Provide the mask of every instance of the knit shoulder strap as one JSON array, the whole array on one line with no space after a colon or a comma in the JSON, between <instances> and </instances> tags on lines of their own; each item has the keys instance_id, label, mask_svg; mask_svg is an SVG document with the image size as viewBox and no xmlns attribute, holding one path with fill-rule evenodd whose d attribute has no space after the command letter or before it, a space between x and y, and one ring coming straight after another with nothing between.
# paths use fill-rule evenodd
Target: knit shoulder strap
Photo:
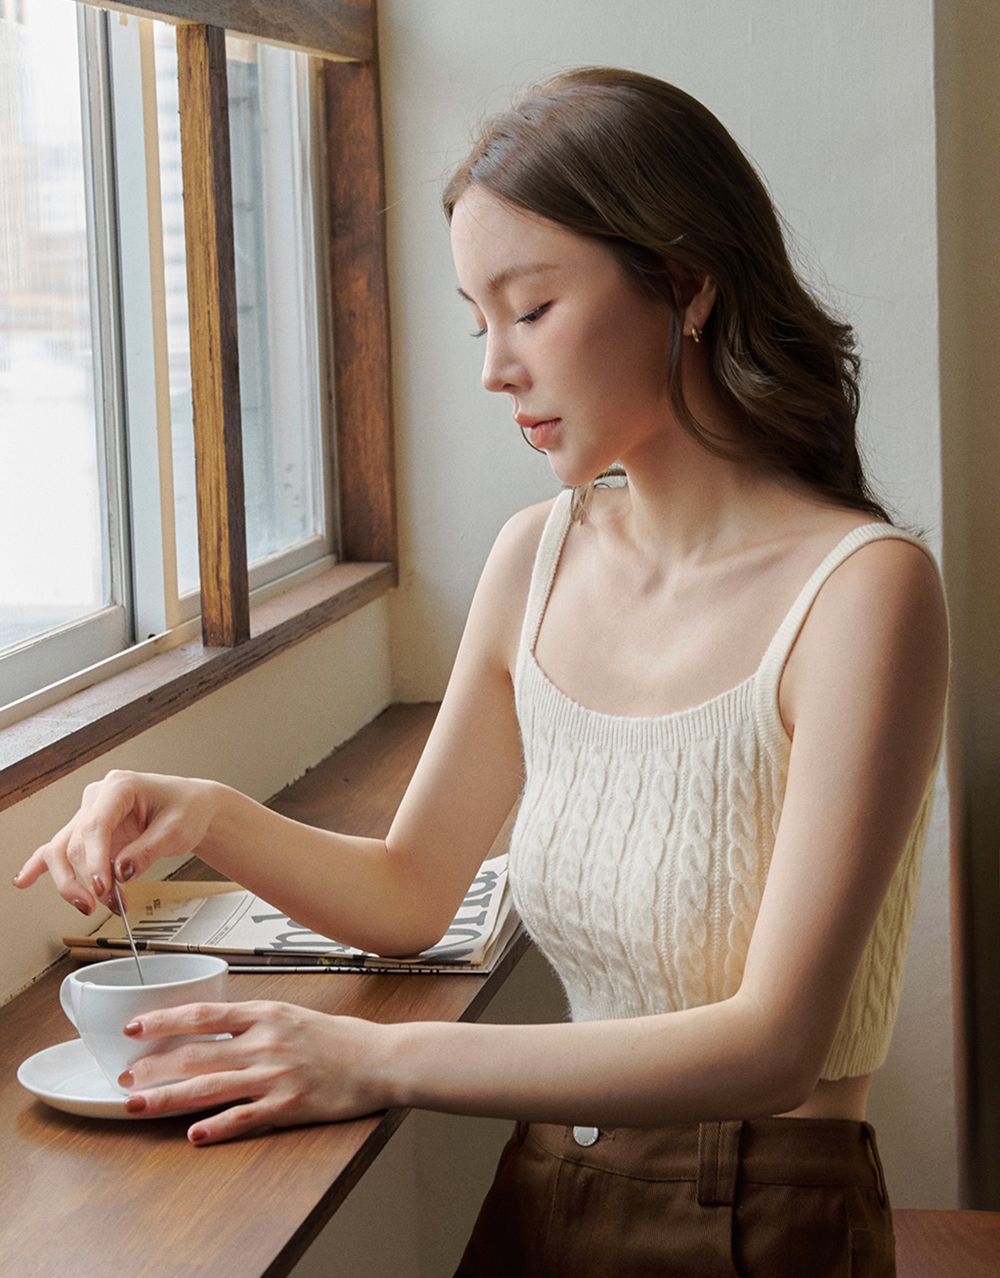
<instances>
[{"instance_id":1,"label":"knit shoulder strap","mask_svg":"<svg viewBox=\"0 0 1000 1278\"><path fill-rule=\"evenodd\" d=\"M837 567L864 545L880 539L896 539L906 541L918 547L937 565L931 552L922 540L885 523L878 522L864 525L854 529L844 537L822 561L806 582L768 647L756 674L759 702L765 715L783 735L777 704L777 692L781 676L795 642L822 587Z\"/></svg>"},{"instance_id":2,"label":"knit shoulder strap","mask_svg":"<svg viewBox=\"0 0 1000 1278\"><path fill-rule=\"evenodd\" d=\"M564 543L570 527L572 490L564 489L556 499L543 530L534 562L519 647L519 658L533 652L558 565Z\"/></svg>"}]
</instances>

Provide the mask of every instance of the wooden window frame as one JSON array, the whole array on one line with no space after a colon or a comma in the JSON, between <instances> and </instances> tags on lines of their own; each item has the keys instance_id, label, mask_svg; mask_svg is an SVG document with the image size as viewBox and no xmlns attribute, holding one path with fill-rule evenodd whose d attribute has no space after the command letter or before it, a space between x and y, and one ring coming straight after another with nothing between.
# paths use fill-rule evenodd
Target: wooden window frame
<instances>
[{"instance_id":1,"label":"wooden window frame","mask_svg":"<svg viewBox=\"0 0 1000 1278\"><path fill-rule=\"evenodd\" d=\"M384 213L385 209L374 0L154 0L148 7L116 3L101 6L177 24L179 77L201 577L202 643L187 643L82 690L0 731L0 811L144 730L387 591L398 581ZM246 560L225 49L225 31L323 57L333 381L341 563L257 607L251 607Z\"/></svg>"}]
</instances>

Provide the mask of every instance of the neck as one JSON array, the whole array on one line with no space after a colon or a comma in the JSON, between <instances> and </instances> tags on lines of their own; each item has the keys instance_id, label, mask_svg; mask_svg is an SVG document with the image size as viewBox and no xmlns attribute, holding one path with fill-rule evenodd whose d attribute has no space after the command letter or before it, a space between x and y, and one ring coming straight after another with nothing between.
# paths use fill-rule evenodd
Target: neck
<instances>
[{"instance_id":1,"label":"neck","mask_svg":"<svg viewBox=\"0 0 1000 1278\"><path fill-rule=\"evenodd\" d=\"M792 487L752 463L726 460L711 453L675 424L637 455L622 459L628 480L627 501L623 505L623 533L662 563L690 562L722 555L755 538L803 501Z\"/></svg>"},{"instance_id":2,"label":"neck","mask_svg":"<svg viewBox=\"0 0 1000 1278\"><path fill-rule=\"evenodd\" d=\"M719 457L692 438L667 409L663 428L645 439L632 456L621 458L628 478L628 499L623 532L641 548L653 554L660 563L694 561L723 554L752 540L789 510L789 504L801 502L800 486L782 481L756 464ZM704 349L687 344L683 350L681 376L684 399L695 419L720 441L737 440L739 431L716 394Z\"/></svg>"}]
</instances>

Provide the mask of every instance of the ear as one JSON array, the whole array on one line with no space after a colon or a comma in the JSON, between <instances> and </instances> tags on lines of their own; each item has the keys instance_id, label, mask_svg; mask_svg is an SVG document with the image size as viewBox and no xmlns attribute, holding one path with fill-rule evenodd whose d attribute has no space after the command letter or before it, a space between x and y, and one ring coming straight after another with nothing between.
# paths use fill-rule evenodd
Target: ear
<instances>
[{"instance_id":1,"label":"ear","mask_svg":"<svg viewBox=\"0 0 1000 1278\"><path fill-rule=\"evenodd\" d=\"M717 294L716 282L708 275L702 277L696 291L692 295L685 310L683 323L685 334L691 333L692 328L703 329L713 309Z\"/></svg>"}]
</instances>

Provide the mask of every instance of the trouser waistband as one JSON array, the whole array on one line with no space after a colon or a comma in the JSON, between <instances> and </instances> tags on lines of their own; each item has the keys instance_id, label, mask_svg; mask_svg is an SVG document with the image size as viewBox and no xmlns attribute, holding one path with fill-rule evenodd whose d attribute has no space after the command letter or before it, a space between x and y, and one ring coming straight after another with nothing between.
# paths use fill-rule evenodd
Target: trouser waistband
<instances>
[{"instance_id":1,"label":"trouser waistband","mask_svg":"<svg viewBox=\"0 0 1000 1278\"><path fill-rule=\"evenodd\" d=\"M767 1118L761 1119L672 1125L658 1128L624 1128L602 1129L595 1143L583 1148L573 1137L574 1128L548 1124L518 1124L518 1139L523 1141L529 1134L553 1155L615 1173L647 1180L688 1180L696 1182L699 1204L732 1204L738 1179L750 1183L875 1188L883 1205L887 1200L884 1176L871 1125L853 1120L796 1118Z\"/></svg>"}]
</instances>

